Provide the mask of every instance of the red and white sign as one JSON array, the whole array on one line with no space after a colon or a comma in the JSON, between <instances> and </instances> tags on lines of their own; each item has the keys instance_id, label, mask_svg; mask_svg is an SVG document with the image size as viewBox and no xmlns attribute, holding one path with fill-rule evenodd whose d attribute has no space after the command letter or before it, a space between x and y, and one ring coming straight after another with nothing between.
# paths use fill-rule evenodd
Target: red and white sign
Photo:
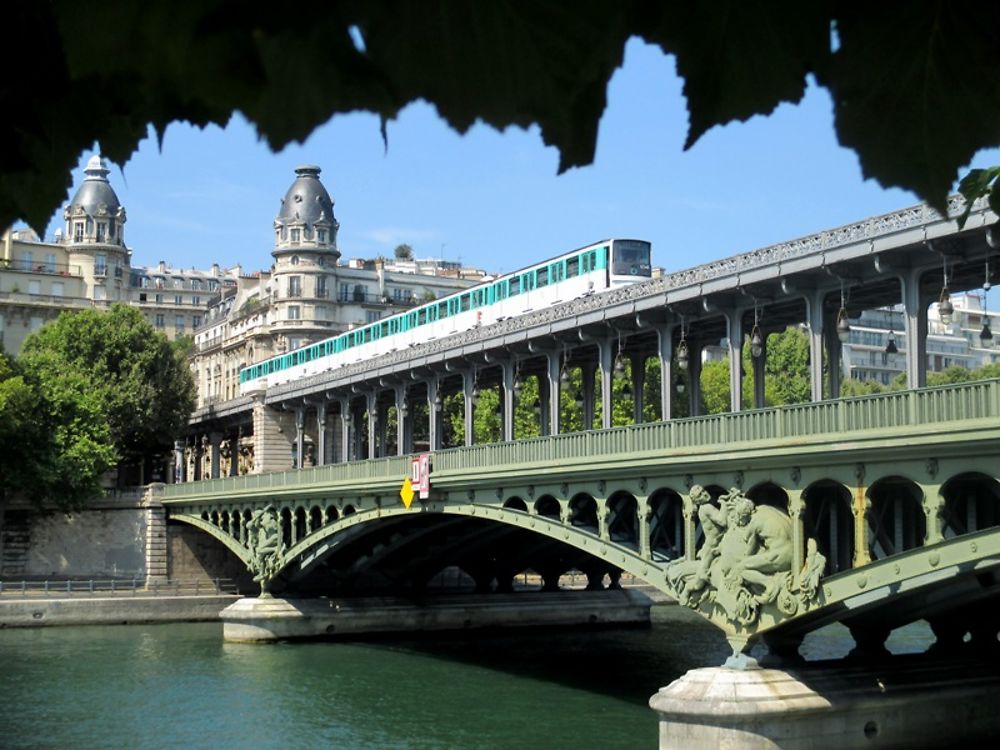
<instances>
[{"instance_id":1,"label":"red and white sign","mask_svg":"<svg viewBox=\"0 0 1000 750\"><path fill-rule=\"evenodd\" d=\"M411 483L419 492L420 499L428 499L430 487L430 454L425 453L411 459Z\"/></svg>"}]
</instances>

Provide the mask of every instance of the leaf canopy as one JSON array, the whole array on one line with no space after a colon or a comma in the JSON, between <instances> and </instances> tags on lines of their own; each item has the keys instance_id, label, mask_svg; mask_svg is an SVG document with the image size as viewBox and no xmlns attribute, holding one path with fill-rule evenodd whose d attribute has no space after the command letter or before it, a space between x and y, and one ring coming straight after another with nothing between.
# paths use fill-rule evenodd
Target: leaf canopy
<instances>
[{"instance_id":1,"label":"leaf canopy","mask_svg":"<svg viewBox=\"0 0 1000 750\"><path fill-rule=\"evenodd\" d=\"M205 0L199 3L135 3L130 0L105 0L95 18L95 5L64 0L41 0L7 7L7 27L34 45L27 65L19 45L3 45L0 55L5 116L0 123L0 225L20 218L40 229L65 196L78 155L96 141L109 159L124 165L152 125L161 136L171 121L224 125L236 110L245 115L274 150L303 139L334 114L367 110L388 121L410 102L425 98L460 133L481 120L495 127L538 125L544 142L560 150L560 171L592 162L609 79L622 62L625 43L635 35L676 56L690 116L687 148L714 126L771 112L781 102L799 102L810 74L831 92L839 141L857 152L864 172L886 186L909 188L941 210L957 174L978 150L1000 144L1000 4L935 1L920 3L774 2L660 3L647 0L557 2L412 0L301 5L286 13L269 3Z\"/></svg>"}]
</instances>

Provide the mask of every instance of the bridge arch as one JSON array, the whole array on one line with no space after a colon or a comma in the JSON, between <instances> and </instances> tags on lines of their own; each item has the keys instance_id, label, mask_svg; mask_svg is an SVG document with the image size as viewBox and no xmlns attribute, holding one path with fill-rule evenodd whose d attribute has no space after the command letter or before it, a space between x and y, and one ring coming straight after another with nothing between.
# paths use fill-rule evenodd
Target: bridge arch
<instances>
[{"instance_id":1,"label":"bridge arch","mask_svg":"<svg viewBox=\"0 0 1000 750\"><path fill-rule=\"evenodd\" d=\"M528 507L524 500L520 497L515 495L508 498L504 501L503 506L504 508L525 513L528 513Z\"/></svg>"},{"instance_id":2,"label":"bridge arch","mask_svg":"<svg viewBox=\"0 0 1000 750\"><path fill-rule=\"evenodd\" d=\"M608 512L607 521L608 533L610 540L633 548L638 549L639 541L638 501L632 493L624 490L619 490L608 499L607 506Z\"/></svg>"},{"instance_id":3,"label":"bridge arch","mask_svg":"<svg viewBox=\"0 0 1000 750\"><path fill-rule=\"evenodd\" d=\"M773 482L768 480L757 484L745 494L750 499L757 505L765 505L774 507L786 513L788 512L789 504L788 494L783 488Z\"/></svg>"},{"instance_id":4,"label":"bridge arch","mask_svg":"<svg viewBox=\"0 0 1000 750\"><path fill-rule=\"evenodd\" d=\"M841 483L832 479L821 479L810 484L803 491L802 496L804 503L801 516L804 537L816 539L818 551L826 557L826 575L852 568L855 553L854 546L854 515L852 509L852 498L850 490Z\"/></svg>"},{"instance_id":5,"label":"bridge arch","mask_svg":"<svg viewBox=\"0 0 1000 750\"><path fill-rule=\"evenodd\" d=\"M569 519L572 526L587 529L596 534L599 529L599 510L597 500L588 493L581 492L573 496L569 503Z\"/></svg>"},{"instance_id":6,"label":"bridge arch","mask_svg":"<svg viewBox=\"0 0 1000 750\"><path fill-rule=\"evenodd\" d=\"M551 495L546 494L540 497L535 503L535 515L556 519L560 518L561 512L561 507L559 501Z\"/></svg>"},{"instance_id":7,"label":"bridge arch","mask_svg":"<svg viewBox=\"0 0 1000 750\"><path fill-rule=\"evenodd\" d=\"M683 512L683 499L679 493L669 488L661 488L654 491L647 500L647 507L649 515L649 548L654 560L665 561L679 559L685 555L685 522Z\"/></svg>"},{"instance_id":8,"label":"bridge arch","mask_svg":"<svg viewBox=\"0 0 1000 750\"><path fill-rule=\"evenodd\" d=\"M995 478L979 472L965 472L952 477L941 486L940 493L944 501L941 513L941 530L944 537L948 538L1000 525L1000 482Z\"/></svg>"},{"instance_id":9,"label":"bridge arch","mask_svg":"<svg viewBox=\"0 0 1000 750\"><path fill-rule=\"evenodd\" d=\"M879 479L869 487L867 494L870 505L867 514L867 537L871 559L882 559L901 552L922 546L926 533L926 516L923 509L924 491L914 480L897 475Z\"/></svg>"}]
</instances>

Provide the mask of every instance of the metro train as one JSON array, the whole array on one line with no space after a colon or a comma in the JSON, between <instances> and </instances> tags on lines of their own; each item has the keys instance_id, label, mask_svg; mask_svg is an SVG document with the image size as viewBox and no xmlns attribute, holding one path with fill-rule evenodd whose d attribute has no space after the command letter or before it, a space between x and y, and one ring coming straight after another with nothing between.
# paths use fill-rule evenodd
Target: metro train
<instances>
[{"instance_id":1,"label":"metro train","mask_svg":"<svg viewBox=\"0 0 1000 750\"><path fill-rule=\"evenodd\" d=\"M570 252L460 291L321 341L243 368L239 375L241 395L333 369L403 348L445 337L479 326L526 314L562 302L651 278L651 244L647 241L624 239L608 239Z\"/></svg>"}]
</instances>

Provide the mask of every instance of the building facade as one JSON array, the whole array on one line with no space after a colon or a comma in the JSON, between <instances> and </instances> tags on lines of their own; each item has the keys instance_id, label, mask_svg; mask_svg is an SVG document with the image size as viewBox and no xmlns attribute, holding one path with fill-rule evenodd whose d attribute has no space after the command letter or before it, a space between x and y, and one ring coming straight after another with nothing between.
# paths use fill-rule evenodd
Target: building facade
<instances>
[{"instance_id":1,"label":"building facade","mask_svg":"<svg viewBox=\"0 0 1000 750\"><path fill-rule=\"evenodd\" d=\"M30 229L7 229L0 240L0 346L9 353L16 355L28 335L63 312L105 308L120 302L138 307L154 326L172 340L203 325L210 298L226 287L234 286L240 269L224 270L215 265L205 270L171 268L165 261L149 268L131 265L131 251L125 243L126 213L108 179L109 170L100 156L93 156L87 164L84 181L64 210L64 226L56 231L54 241L44 242Z\"/></svg>"},{"instance_id":2,"label":"building facade","mask_svg":"<svg viewBox=\"0 0 1000 750\"><path fill-rule=\"evenodd\" d=\"M352 259L342 264L337 239L339 224L334 214L333 201L319 178L321 168L309 165L296 168L296 177L282 201L274 225L273 264L269 270L236 277L235 283L222 288L209 307L203 324L195 333L192 365L198 387L199 408L238 397L238 371L246 365L305 346L418 304L465 288L486 278L482 271L439 260L387 259L364 260Z\"/></svg>"}]
</instances>

